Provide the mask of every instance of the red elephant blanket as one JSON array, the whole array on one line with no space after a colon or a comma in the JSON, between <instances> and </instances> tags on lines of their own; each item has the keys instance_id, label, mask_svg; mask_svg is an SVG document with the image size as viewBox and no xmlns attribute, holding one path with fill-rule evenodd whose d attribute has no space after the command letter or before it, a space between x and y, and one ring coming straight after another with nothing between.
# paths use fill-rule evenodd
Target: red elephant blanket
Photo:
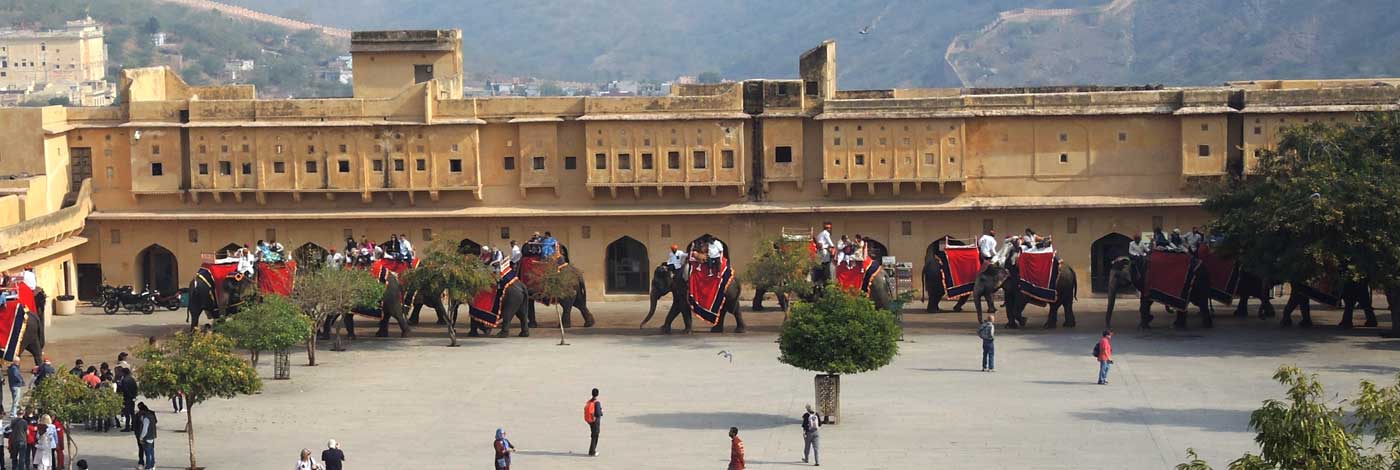
<instances>
[{"instance_id":1,"label":"red elephant blanket","mask_svg":"<svg viewBox=\"0 0 1400 470\"><path fill-rule=\"evenodd\" d=\"M210 289L210 301L214 301L221 290L221 285L226 278L231 275L237 275L237 263L204 263L196 274L196 281L206 284Z\"/></svg>"},{"instance_id":2,"label":"red elephant blanket","mask_svg":"<svg viewBox=\"0 0 1400 470\"><path fill-rule=\"evenodd\" d=\"M1058 299L1057 287L1059 271L1059 260L1053 250L1044 251L1025 251L1018 255L1017 264L1019 271L1020 280L1018 288L1024 294L1037 301L1049 303L1055 303Z\"/></svg>"},{"instance_id":3,"label":"red elephant blanket","mask_svg":"<svg viewBox=\"0 0 1400 470\"><path fill-rule=\"evenodd\" d=\"M944 261L941 271L942 283L945 290L945 298L949 300L955 300L971 294L977 277L981 269L980 249L975 246L947 246L942 254Z\"/></svg>"},{"instance_id":4,"label":"red elephant blanket","mask_svg":"<svg viewBox=\"0 0 1400 470\"><path fill-rule=\"evenodd\" d=\"M1227 259L1213 252L1209 245L1202 244L1198 252L1198 257L1209 277L1210 295L1212 299L1223 303L1230 304L1236 294L1240 275L1240 268L1234 260Z\"/></svg>"},{"instance_id":5,"label":"red elephant blanket","mask_svg":"<svg viewBox=\"0 0 1400 470\"><path fill-rule=\"evenodd\" d=\"M690 267L688 302L692 313L695 317L712 325L717 324L724 308L726 299L724 294L728 286L733 280L733 273L727 257L721 257L719 271L714 272L703 263L692 263Z\"/></svg>"},{"instance_id":6,"label":"red elephant blanket","mask_svg":"<svg viewBox=\"0 0 1400 470\"><path fill-rule=\"evenodd\" d=\"M390 276L397 278L410 269L417 267L421 260L417 259L406 261L383 258L374 262L369 269L370 274L382 283L388 284ZM385 316L380 305L374 308L364 308L352 310L353 314L375 319L381 319ZM402 290L398 301L403 303Z\"/></svg>"},{"instance_id":7,"label":"red elephant blanket","mask_svg":"<svg viewBox=\"0 0 1400 470\"><path fill-rule=\"evenodd\" d=\"M880 261L868 257L860 263L848 266L844 263L837 263L835 271L837 284L842 288L852 292L858 291L867 294L869 293L871 282L880 268Z\"/></svg>"},{"instance_id":8,"label":"red elephant blanket","mask_svg":"<svg viewBox=\"0 0 1400 470\"><path fill-rule=\"evenodd\" d=\"M294 279L297 268L296 261L288 261L281 263L257 263L256 268L259 291L265 294L276 294L284 296L290 296L294 287Z\"/></svg>"},{"instance_id":9,"label":"red elephant blanket","mask_svg":"<svg viewBox=\"0 0 1400 470\"><path fill-rule=\"evenodd\" d=\"M503 318L501 312L504 302L504 297L511 285L518 281L518 275L514 269L507 268L498 279L496 285L490 289L484 289L475 296L469 304L472 321L486 325L492 328L498 328Z\"/></svg>"},{"instance_id":10,"label":"red elephant blanket","mask_svg":"<svg viewBox=\"0 0 1400 470\"><path fill-rule=\"evenodd\" d=\"M17 284L18 298L5 301L3 309L0 309L0 341L4 341L0 354L0 359L11 362L15 362L18 355L26 324L24 320L31 312L37 312L34 295L27 285L21 282Z\"/></svg>"},{"instance_id":11,"label":"red elephant blanket","mask_svg":"<svg viewBox=\"0 0 1400 470\"><path fill-rule=\"evenodd\" d=\"M1148 258L1148 271L1146 281L1147 295L1150 300L1178 309L1185 309L1189 303L1192 285L1194 284L1199 262L1185 252L1152 251Z\"/></svg>"}]
</instances>

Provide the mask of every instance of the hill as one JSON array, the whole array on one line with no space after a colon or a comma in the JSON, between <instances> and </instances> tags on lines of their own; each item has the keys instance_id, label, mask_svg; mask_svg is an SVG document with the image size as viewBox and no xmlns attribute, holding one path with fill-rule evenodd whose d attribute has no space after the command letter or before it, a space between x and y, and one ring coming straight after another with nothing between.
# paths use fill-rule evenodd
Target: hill
<instances>
[{"instance_id":1,"label":"hill","mask_svg":"<svg viewBox=\"0 0 1400 470\"><path fill-rule=\"evenodd\" d=\"M539 0L520 2L407 0L223 0L274 14L349 29L462 28L466 33L467 71L575 80L660 79L713 70L730 79L795 76L797 54L825 39L838 39L841 88L1084 83L1115 84L1154 83L1194 85L1257 77L1340 77L1400 75L1400 9L1385 0L992 0L972 2L961 0L774 0L758 2L735 0Z\"/></svg>"},{"instance_id":2,"label":"hill","mask_svg":"<svg viewBox=\"0 0 1400 470\"><path fill-rule=\"evenodd\" d=\"M236 82L256 84L260 97L349 96L349 85L317 79L315 75L319 63L344 54L348 46L344 41L334 42L314 31L297 31L265 23L232 17L216 12L194 9L151 0L6 0L0 7L0 25L31 28L58 27L67 21L88 15L104 25L108 50L108 79L117 83L121 69L157 65L174 65L185 80L197 84ZM230 80L225 71L225 62L230 59L253 60L256 67L236 80ZM150 38L153 31L165 33L166 46L157 46Z\"/></svg>"}]
</instances>

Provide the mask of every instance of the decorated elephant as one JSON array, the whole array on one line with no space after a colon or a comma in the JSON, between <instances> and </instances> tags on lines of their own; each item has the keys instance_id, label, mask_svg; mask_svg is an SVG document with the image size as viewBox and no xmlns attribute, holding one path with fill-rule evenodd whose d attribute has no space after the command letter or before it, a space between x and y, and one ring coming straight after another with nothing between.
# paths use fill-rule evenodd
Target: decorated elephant
<instances>
[{"instance_id":1,"label":"decorated elephant","mask_svg":"<svg viewBox=\"0 0 1400 470\"><path fill-rule=\"evenodd\" d=\"M254 282L252 278L235 272L224 272L222 277L216 274L218 267L201 267L190 283L188 290L188 315L190 323L190 332L198 329L201 315L206 313L211 320L216 320L235 313L253 288Z\"/></svg>"},{"instance_id":2,"label":"decorated elephant","mask_svg":"<svg viewBox=\"0 0 1400 470\"><path fill-rule=\"evenodd\" d=\"M14 351L15 361L19 362L19 356L28 353L32 358L36 367L42 364L45 344L45 329L42 317L36 312L27 308L22 308L19 301L13 299L8 302L0 296L0 311L11 312L12 308L16 315L23 311L24 319L22 332Z\"/></svg>"},{"instance_id":3,"label":"decorated elephant","mask_svg":"<svg viewBox=\"0 0 1400 470\"><path fill-rule=\"evenodd\" d=\"M512 318L517 319L520 323L519 337L528 337L532 321L528 317L530 300L526 288L522 282L512 282L506 289L505 293L501 295L499 303L499 311L493 315L499 315L498 331L495 337L504 338L508 336ZM471 311L468 335L474 337L486 335L492 327L476 317L482 312ZM456 326L458 321L458 315L461 305L454 302L448 324L450 334L455 337ZM476 309L476 306L467 305L468 309Z\"/></svg>"},{"instance_id":4,"label":"decorated elephant","mask_svg":"<svg viewBox=\"0 0 1400 470\"><path fill-rule=\"evenodd\" d=\"M1248 303L1250 298L1258 299L1260 306L1258 312L1258 318L1263 319L1272 318L1275 314L1272 304L1270 290L1277 284L1252 273L1240 270L1236 289L1236 293L1239 302L1234 313L1235 317L1248 317Z\"/></svg>"},{"instance_id":5,"label":"decorated elephant","mask_svg":"<svg viewBox=\"0 0 1400 470\"><path fill-rule=\"evenodd\" d=\"M326 338L334 334L338 339L341 326L334 326L338 318L347 332L347 336L352 339L356 338L354 326L354 315L362 315L373 318L377 318L379 326L376 337L388 337L389 320L392 318L398 325L400 329L400 337L407 337L410 332L410 328L404 314L403 290L397 275L390 274L385 277L385 289L384 294L376 310L349 314L333 314L327 317L322 326L321 338Z\"/></svg>"},{"instance_id":6,"label":"decorated elephant","mask_svg":"<svg viewBox=\"0 0 1400 470\"><path fill-rule=\"evenodd\" d=\"M433 309L437 318L436 323L440 325L448 324L449 313L455 313L455 308L451 308L443 303L444 292L430 293L423 292L413 289L406 291L403 304L406 309L411 309L408 319L409 325L418 325L420 312L425 306Z\"/></svg>"},{"instance_id":7,"label":"decorated elephant","mask_svg":"<svg viewBox=\"0 0 1400 470\"><path fill-rule=\"evenodd\" d=\"M693 331L692 315L696 309L707 311L715 308L716 320L710 332L722 332L725 317L731 315L735 317L735 333L744 333L746 326L739 308L740 282L732 278L732 270L722 293L716 291L716 296L708 306L691 303L691 285L689 277L684 270L708 268L688 266L679 274L661 265L654 273L652 299L658 299L663 295L660 291L662 286L666 286L672 297L672 303L660 332L670 334L672 330L671 326L677 316L682 317L686 335ZM712 236L704 235L689 244L689 251L695 252L703 249L712 240L716 240ZM654 302L652 308L641 323L641 327L645 327L655 313ZM728 251L727 246L720 240L723 250L726 261ZM694 261L700 263L704 261Z\"/></svg>"},{"instance_id":8,"label":"decorated elephant","mask_svg":"<svg viewBox=\"0 0 1400 470\"><path fill-rule=\"evenodd\" d=\"M577 308L585 320L584 327L592 327L596 322L587 305L587 291L584 279L583 273L568 262L568 248L560 245L560 252L557 258L540 255L534 244L528 242L522 250L525 254L517 268L527 291L534 282L534 278L540 275L542 270L554 268L563 271L571 271L577 280L577 285L572 289L573 295L556 299L562 310L561 323L564 328L572 328L571 318L573 309ZM535 302L526 303L528 326L533 327L537 326L535 319Z\"/></svg>"},{"instance_id":9,"label":"decorated elephant","mask_svg":"<svg viewBox=\"0 0 1400 470\"><path fill-rule=\"evenodd\" d=\"M1017 292L1008 301L1007 328L1018 328L1026 325L1027 319L1024 314L1025 307L1032 302L1047 305L1049 309L1049 314L1043 328L1056 328L1059 324L1059 311L1062 307L1065 312L1064 327L1075 327L1077 323L1072 307L1077 297L1077 274L1069 265L1059 265L1054 285L1046 288L1054 290L1054 302L1046 302L1036 299L1024 292ZM1019 275L1020 249L1010 251L1005 258L1006 266L1010 275L1006 278L1006 282L1016 282L1007 286L1007 292L1020 289L1021 280Z\"/></svg>"},{"instance_id":10,"label":"decorated elephant","mask_svg":"<svg viewBox=\"0 0 1400 470\"><path fill-rule=\"evenodd\" d=\"M1155 302L1148 292L1147 281L1151 264L1148 256L1130 257L1125 256L1112 260L1108 282L1109 294L1105 322L1106 328L1111 328L1114 308L1118 294L1130 289L1139 292L1139 328L1150 328L1154 317L1151 313L1151 309ZM1211 304L1209 271L1192 263L1190 269L1195 269L1189 290L1188 304L1195 305L1200 313L1203 327L1213 327L1213 310ZM1176 317L1173 325L1178 328L1186 326L1187 309L1175 309L1168 307L1168 311L1175 313Z\"/></svg>"}]
</instances>

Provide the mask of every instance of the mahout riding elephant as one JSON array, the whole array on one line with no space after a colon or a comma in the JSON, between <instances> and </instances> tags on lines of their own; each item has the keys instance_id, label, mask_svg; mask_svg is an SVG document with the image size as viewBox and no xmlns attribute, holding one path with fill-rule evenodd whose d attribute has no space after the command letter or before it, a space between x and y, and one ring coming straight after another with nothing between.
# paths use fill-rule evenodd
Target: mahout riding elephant
<instances>
[{"instance_id":1,"label":"mahout riding elephant","mask_svg":"<svg viewBox=\"0 0 1400 470\"><path fill-rule=\"evenodd\" d=\"M1344 310L1342 319L1338 327L1350 328L1354 326L1352 321L1354 310L1358 308L1362 309L1366 319L1364 326L1369 327L1379 326L1372 304L1369 280L1364 279L1360 281L1343 281L1340 296ZM1280 326L1289 327L1293 325L1292 313L1295 308L1300 311L1302 317L1298 325L1304 327L1313 327L1310 311L1311 298L1304 293L1312 288L1301 282L1290 282L1290 295L1285 306L1280 322Z\"/></svg>"},{"instance_id":2,"label":"mahout riding elephant","mask_svg":"<svg viewBox=\"0 0 1400 470\"><path fill-rule=\"evenodd\" d=\"M388 275L386 279L386 286L383 297L380 301L378 306L380 315L377 337L387 337L389 324L391 318L398 324L401 333L400 338L407 337L410 332L410 328L403 313L404 307L402 294L403 290L397 275ZM343 314L331 314L325 320L322 326L321 338L331 337L333 327L338 317L342 317L342 326L346 329L348 338L356 339L354 327L354 314L345 313ZM340 326L334 326L334 335L339 336Z\"/></svg>"},{"instance_id":3,"label":"mahout riding elephant","mask_svg":"<svg viewBox=\"0 0 1400 470\"><path fill-rule=\"evenodd\" d=\"M214 281L210 278L206 278L207 271L201 270L190 283L188 290L188 315L190 322L190 331L195 331L199 326L200 316L207 313L210 320L216 320L235 313L248 295L248 291L253 288L254 283L251 277L234 274L230 274L220 281ZM211 282L219 282L219 288L215 289Z\"/></svg>"},{"instance_id":4,"label":"mahout riding elephant","mask_svg":"<svg viewBox=\"0 0 1400 470\"><path fill-rule=\"evenodd\" d=\"M1135 257L1123 256L1112 261L1108 280L1109 290L1108 306L1105 316L1105 328L1111 328L1112 317L1117 295L1130 288L1137 291L1140 297L1139 306L1140 321L1139 328L1150 328L1154 317L1150 312L1154 303L1147 294L1146 281L1150 266L1147 256ZM1208 328L1213 327L1213 308L1211 304L1209 271L1202 266L1198 266L1190 292L1189 304L1196 305L1202 318L1202 326ZM1186 308L1178 311L1168 308L1169 312L1175 313L1176 317L1173 326L1181 328L1186 326Z\"/></svg>"}]
</instances>

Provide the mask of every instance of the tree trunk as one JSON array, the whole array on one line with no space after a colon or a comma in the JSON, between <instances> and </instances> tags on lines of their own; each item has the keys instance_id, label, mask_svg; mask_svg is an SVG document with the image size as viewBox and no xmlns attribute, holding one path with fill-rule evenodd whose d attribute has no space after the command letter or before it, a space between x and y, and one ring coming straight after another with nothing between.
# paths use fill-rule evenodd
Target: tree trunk
<instances>
[{"instance_id":1,"label":"tree trunk","mask_svg":"<svg viewBox=\"0 0 1400 470\"><path fill-rule=\"evenodd\" d=\"M71 430L67 430L64 434L68 444L66 448L68 456L65 460L65 468L72 470L77 454L77 448L76 443L71 436Z\"/></svg>"},{"instance_id":2,"label":"tree trunk","mask_svg":"<svg viewBox=\"0 0 1400 470\"><path fill-rule=\"evenodd\" d=\"M186 425L186 431L188 443L189 456L190 460L190 465L189 469L194 470L199 469L196 462L195 449L195 439L192 420L192 415L193 403L187 403L186 406L185 412L187 420Z\"/></svg>"},{"instance_id":3,"label":"tree trunk","mask_svg":"<svg viewBox=\"0 0 1400 470\"><path fill-rule=\"evenodd\" d=\"M308 366L316 366L315 352L316 350L316 339L317 333L313 327L312 333L308 337L306 342L307 346Z\"/></svg>"},{"instance_id":4,"label":"tree trunk","mask_svg":"<svg viewBox=\"0 0 1400 470\"><path fill-rule=\"evenodd\" d=\"M259 351L253 349L250 353L250 361L253 368L257 367L259 363Z\"/></svg>"},{"instance_id":5,"label":"tree trunk","mask_svg":"<svg viewBox=\"0 0 1400 470\"><path fill-rule=\"evenodd\" d=\"M563 346L568 344L565 339L565 330L563 326L562 319L562 306L560 306L557 300L554 303L556 307L556 311L559 327L561 334L561 342L557 345Z\"/></svg>"}]
</instances>

